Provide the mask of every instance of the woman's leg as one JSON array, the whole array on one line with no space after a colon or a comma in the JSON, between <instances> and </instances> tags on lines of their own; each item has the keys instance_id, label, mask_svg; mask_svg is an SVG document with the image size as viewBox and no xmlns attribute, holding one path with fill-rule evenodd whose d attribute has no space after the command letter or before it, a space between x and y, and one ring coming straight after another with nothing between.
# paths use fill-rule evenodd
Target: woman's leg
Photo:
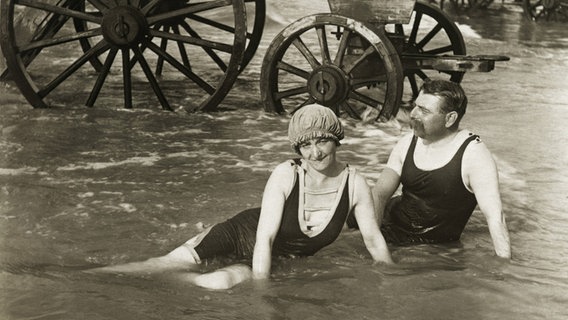
<instances>
[{"instance_id":1,"label":"woman's leg","mask_svg":"<svg viewBox=\"0 0 568 320\"><path fill-rule=\"evenodd\" d=\"M172 278L176 281L183 281L191 284L210 289L227 289L252 278L252 271L250 267L242 264L231 265L208 273L202 274L194 272L188 272L189 268L194 267L201 262L195 247L206 257L227 254L234 251L248 256L254 245L254 238L258 221L258 209L243 211L232 219L218 225L210 235L212 227L208 227L198 235L164 256L153 258L143 261L92 269L91 272L143 274L174 271L164 275L168 278Z\"/></svg>"},{"instance_id":2,"label":"woman's leg","mask_svg":"<svg viewBox=\"0 0 568 320\"><path fill-rule=\"evenodd\" d=\"M181 280L203 288L218 290L222 290L229 289L236 285L252 278L252 271L249 266L242 264L237 264L222 268L212 272L202 274L191 272L181 272L174 275L175 280Z\"/></svg>"},{"instance_id":3,"label":"woman's leg","mask_svg":"<svg viewBox=\"0 0 568 320\"><path fill-rule=\"evenodd\" d=\"M118 265L113 265L87 270L87 272L108 273L148 274L176 270L186 270L196 266L196 265L200 263L199 257L193 248L207 235L211 228L209 227L199 234L186 242L169 253L163 256L151 258L147 260L127 263Z\"/></svg>"}]
</instances>

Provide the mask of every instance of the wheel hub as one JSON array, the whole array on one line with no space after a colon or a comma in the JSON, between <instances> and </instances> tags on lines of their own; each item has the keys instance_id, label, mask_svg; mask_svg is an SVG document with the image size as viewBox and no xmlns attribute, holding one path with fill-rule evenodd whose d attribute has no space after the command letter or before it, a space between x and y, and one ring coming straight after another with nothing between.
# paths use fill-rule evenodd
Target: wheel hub
<instances>
[{"instance_id":1,"label":"wheel hub","mask_svg":"<svg viewBox=\"0 0 568 320\"><path fill-rule=\"evenodd\" d=\"M308 82L308 93L319 103L326 106L335 106L337 103L346 99L349 91L349 78L340 68L330 65L326 66L323 66L314 70L310 75Z\"/></svg>"},{"instance_id":2,"label":"wheel hub","mask_svg":"<svg viewBox=\"0 0 568 320\"><path fill-rule=\"evenodd\" d=\"M129 6L118 6L105 14L102 23L102 32L105 39L112 44L119 46L130 46L139 43L142 38L147 34L148 26L146 19L139 9Z\"/></svg>"}]
</instances>

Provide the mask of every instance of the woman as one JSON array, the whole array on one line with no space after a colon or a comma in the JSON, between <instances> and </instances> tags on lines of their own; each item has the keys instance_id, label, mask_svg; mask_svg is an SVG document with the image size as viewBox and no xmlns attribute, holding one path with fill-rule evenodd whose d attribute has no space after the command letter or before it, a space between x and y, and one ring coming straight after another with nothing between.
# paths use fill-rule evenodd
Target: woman
<instances>
[{"instance_id":1,"label":"woman","mask_svg":"<svg viewBox=\"0 0 568 320\"><path fill-rule=\"evenodd\" d=\"M214 289L226 289L248 279L267 279L270 273L272 256L310 256L337 239L350 214L354 215L366 246L373 259L380 262L393 263L389 251L376 221L371 193L365 179L336 158L336 150L344 136L343 126L331 109L313 104L302 107L292 116L288 131L289 140L301 159L286 161L275 168L266 184L260 208L245 210L225 222L212 226L166 255L144 261L93 269L100 272L151 272L189 268L200 263L202 259L231 255L241 258L252 258L252 267L240 264L229 266L210 273L202 274L190 272L182 274L183 279L199 286Z\"/></svg>"}]
</instances>

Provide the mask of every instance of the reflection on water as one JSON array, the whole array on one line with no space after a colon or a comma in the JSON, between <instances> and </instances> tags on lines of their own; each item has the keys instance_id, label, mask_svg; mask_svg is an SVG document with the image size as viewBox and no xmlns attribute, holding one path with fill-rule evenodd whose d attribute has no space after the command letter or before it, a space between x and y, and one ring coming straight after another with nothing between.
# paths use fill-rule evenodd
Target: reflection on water
<instances>
[{"instance_id":1,"label":"reflection on water","mask_svg":"<svg viewBox=\"0 0 568 320\"><path fill-rule=\"evenodd\" d=\"M196 232L197 222L214 223L225 219L241 209L258 205L269 170L282 160L295 156L286 141L286 117L266 114L260 109L257 84L261 59L270 40L285 26L277 19L292 20L305 14L279 2L268 2L281 16L272 16L258 52L225 101L225 111L211 114L189 114L142 110L32 110L13 87L1 83L2 109L0 124L0 314L2 319L327 319L566 319L568 243L565 212L568 205L568 155L565 149L568 94L564 79L568 68L567 32L565 26L542 26L524 21L518 9L492 9L480 16L457 16L470 54L494 54L511 56L511 61L498 64L494 72L466 74L463 84L471 99L464 125L478 132L491 149L500 168L504 209L507 215L515 259L510 264L494 257L483 214L475 212L459 244L442 246L393 247L393 255L398 264L394 267L373 266L358 233L349 233L313 258L276 261L273 280L262 288L252 282L224 292L207 291L163 278L84 275L80 270L91 266L137 260L167 252ZM347 137L340 150L340 156L374 182L398 137L408 129L395 123L369 125L345 119ZM320 4L310 4L306 11L318 10Z\"/></svg>"}]
</instances>

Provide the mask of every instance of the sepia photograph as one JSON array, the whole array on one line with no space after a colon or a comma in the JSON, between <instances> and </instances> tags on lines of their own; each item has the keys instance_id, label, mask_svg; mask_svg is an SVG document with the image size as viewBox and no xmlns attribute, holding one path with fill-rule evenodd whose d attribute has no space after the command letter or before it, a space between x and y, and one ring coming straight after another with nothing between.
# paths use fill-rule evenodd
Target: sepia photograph
<instances>
[{"instance_id":1,"label":"sepia photograph","mask_svg":"<svg viewBox=\"0 0 568 320\"><path fill-rule=\"evenodd\" d=\"M568 128L568 0L0 0L0 320L151 320L204 319L501 320L568 320Z\"/></svg>"}]
</instances>

